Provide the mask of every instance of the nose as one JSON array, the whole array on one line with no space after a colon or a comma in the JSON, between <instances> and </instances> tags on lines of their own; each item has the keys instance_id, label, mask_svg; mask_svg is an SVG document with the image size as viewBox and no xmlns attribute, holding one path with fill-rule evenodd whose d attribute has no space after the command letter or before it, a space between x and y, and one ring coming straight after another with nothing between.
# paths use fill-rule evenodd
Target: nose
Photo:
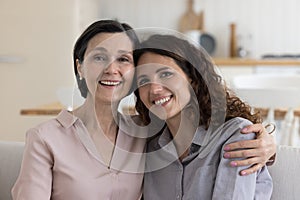
<instances>
[{"instance_id":1,"label":"nose","mask_svg":"<svg viewBox=\"0 0 300 200\"><path fill-rule=\"evenodd\" d=\"M163 86L159 83L155 83L153 82L151 83L150 84L150 92L153 94L158 94L163 90Z\"/></svg>"},{"instance_id":2,"label":"nose","mask_svg":"<svg viewBox=\"0 0 300 200\"><path fill-rule=\"evenodd\" d=\"M118 63L114 60L115 61L110 62L106 67L104 71L106 73L110 74L114 74L118 73L119 69L119 67Z\"/></svg>"}]
</instances>

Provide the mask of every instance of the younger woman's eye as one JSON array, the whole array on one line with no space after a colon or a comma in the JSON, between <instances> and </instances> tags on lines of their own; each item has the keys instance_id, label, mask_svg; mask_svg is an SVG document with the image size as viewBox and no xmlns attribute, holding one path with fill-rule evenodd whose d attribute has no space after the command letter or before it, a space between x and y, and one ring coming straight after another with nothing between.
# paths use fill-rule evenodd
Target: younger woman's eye
<instances>
[{"instance_id":1,"label":"younger woman's eye","mask_svg":"<svg viewBox=\"0 0 300 200\"><path fill-rule=\"evenodd\" d=\"M173 75L173 73L168 71L164 71L166 72L162 72L160 75L161 78L165 78L169 77Z\"/></svg>"},{"instance_id":2,"label":"younger woman's eye","mask_svg":"<svg viewBox=\"0 0 300 200\"><path fill-rule=\"evenodd\" d=\"M145 78L141 78L143 79L138 80L138 86L140 86L138 87L143 86L149 82L149 79Z\"/></svg>"}]
</instances>

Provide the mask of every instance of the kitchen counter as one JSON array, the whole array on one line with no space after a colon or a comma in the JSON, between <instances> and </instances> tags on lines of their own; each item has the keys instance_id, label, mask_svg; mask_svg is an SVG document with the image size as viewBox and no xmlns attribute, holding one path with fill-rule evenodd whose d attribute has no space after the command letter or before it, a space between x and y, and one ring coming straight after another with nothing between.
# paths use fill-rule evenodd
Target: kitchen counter
<instances>
[{"instance_id":1,"label":"kitchen counter","mask_svg":"<svg viewBox=\"0 0 300 200\"><path fill-rule=\"evenodd\" d=\"M40 115L57 115L62 109L66 109L65 108L60 102L54 102L52 103L43 105L32 108L29 108L21 109L20 114L23 115L35 116Z\"/></svg>"},{"instance_id":2,"label":"kitchen counter","mask_svg":"<svg viewBox=\"0 0 300 200\"><path fill-rule=\"evenodd\" d=\"M57 102L54 102L52 103L40 106L34 108L30 108L22 109L20 112L21 115L31 116L46 115L57 115L64 107L61 103ZM278 119L283 119L286 113L286 109L276 109L275 112L275 118ZM136 113L134 107L124 107L123 109L123 113L130 114ZM259 112L260 112L263 117L266 117L268 112L268 109L260 108L258 108L254 111ZM300 117L300 108L296 109L295 108L294 115Z\"/></svg>"},{"instance_id":3,"label":"kitchen counter","mask_svg":"<svg viewBox=\"0 0 300 200\"><path fill-rule=\"evenodd\" d=\"M290 66L299 66L300 68L300 59L286 59L282 58L278 59L257 59L239 58L212 58L215 64L215 65L220 66L244 66L255 66L259 65L268 66L283 66L281 67Z\"/></svg>"}]
</instances>

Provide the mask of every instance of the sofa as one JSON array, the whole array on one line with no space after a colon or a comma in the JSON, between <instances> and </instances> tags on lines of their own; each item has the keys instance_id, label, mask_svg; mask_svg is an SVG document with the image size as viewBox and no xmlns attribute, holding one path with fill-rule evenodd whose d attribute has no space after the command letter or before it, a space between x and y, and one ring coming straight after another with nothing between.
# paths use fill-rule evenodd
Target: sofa
<instances>
[{"instance_id":1,"label":"sofa","mask_svg":"<svg viewBox=\"0 0 300 200\"><path fill-rule=\"evenodd\" d=\"M10 191L19 173L20 168L21 164L24 147L24 143L22 142L16 142L0 141L0 200L10 200L12 199Z\"/></svg>"},{"instance_id":2,"label":"sofa","mask_svg":"<svg viewBox=\"0 0 300 200\"><path fill-rule=\"evenodd\" d=\"M300 175L297 173L300 173L300 148L288 146L278 146L277 149L276 161L273 165L268 167L273 179L273 183L274 187L272 196L271 200L296 200L300 199ZM0 200L11 200L11 196L10 192L13 185L18 175L20 168L24 147L24 143L20 142L10 142L0 141Z\"/></svg>"},{"instance_id":3,"label":"sofa","mask_svg":"<svg viewBox=\"0 0 300 200\"><path fill-rule=\"evenodd\" d=\"M272 200L300 200L300 174L299 176L300 170L300 147L296 147L280 145L277 148L276 162L273 165L268 167L268 168L273 180L273 187Z\"/></svg>"}]
</instances>

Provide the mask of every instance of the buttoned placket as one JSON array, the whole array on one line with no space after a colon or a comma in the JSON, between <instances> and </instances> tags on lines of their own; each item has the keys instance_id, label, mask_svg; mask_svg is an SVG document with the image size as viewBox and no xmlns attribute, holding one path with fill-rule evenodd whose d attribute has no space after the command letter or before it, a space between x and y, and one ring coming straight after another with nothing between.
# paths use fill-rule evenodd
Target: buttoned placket
<instances>
[{"instance_id":1,"label":"buttoned placket","mask_svg":"<svg viewBox=\"0 0 300 200\"><path fill-rule=\"evenodd\" d=\"M174 163L177 165L178 169L178 173L176 185L176 195L175 195L178 200L182 198L183 194L183 184L182 186L183 182L184 170L183 166L179 160L178 160Z\"/></svg>"}]
</instances>

